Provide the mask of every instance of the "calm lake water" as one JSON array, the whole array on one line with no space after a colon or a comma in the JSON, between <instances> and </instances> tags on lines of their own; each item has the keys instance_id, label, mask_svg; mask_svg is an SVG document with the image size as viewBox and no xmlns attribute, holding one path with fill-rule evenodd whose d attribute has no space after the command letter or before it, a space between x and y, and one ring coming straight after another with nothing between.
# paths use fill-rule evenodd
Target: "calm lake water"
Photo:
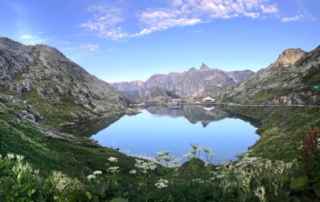
<instances>
[{"instance_id":1,"label":"calm lake water","mask_svg":"<svg viewBox=\"0 0 320 202\"><path fill-rule=\"evenodd\" d=\"M140 114L132 116L125 116L116 122L91 137L103 146L121 149L121 152L134 156L155 157L159 151L168 151L183 162L185 154L190 150L192 144L211 148L214 152L213 163L218 164L228 161L237 159L237 156L246 152L250 146L254 145L259 138L256 132L256 128L248 122L242 120L237 118L230 118L229 114L218 109L212 108L205 108L198 106L186 106L180 110L174 110L166 108L155 107L144 110Z\"/></svg>"}]
</instances>

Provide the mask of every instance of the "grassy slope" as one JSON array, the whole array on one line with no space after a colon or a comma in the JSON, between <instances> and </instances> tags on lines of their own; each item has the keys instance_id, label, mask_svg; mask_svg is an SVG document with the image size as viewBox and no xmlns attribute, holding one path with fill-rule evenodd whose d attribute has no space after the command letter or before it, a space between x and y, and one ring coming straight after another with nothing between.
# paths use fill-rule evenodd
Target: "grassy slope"
<instances>
[{"instance_id":1,"label":"grassy slope","mask_svg":"<svg viewBox=\"0 0 320 202\"><path fill-rule=\"evenodd\" d=\"M128 175L130 169L134 168L134 160L116 151L91 144L86 138L77 137L76 140L63 140L48 137L35 126L27 122L17 121L15 112L21 110L20 105L2 104L0 101L0 154L11 152L24 155L36 168L40 168L41 172L46 175L53 170L58 170L72 177L76 177L82 179L95 170L106 170L110 165L107 159L111 156L117 157L119 161L118 165L121 170L119 186L116 190L109 192L115 195L118 191L122 197L129 189L130 197L142 201L138 198L151 197L159 198L162 195L155 189L154 184L161 176L174 182L174 188L172 188L172 197L184 197L186 201L191 201L191 198L211 197L214 184L194 185L186 186L192 178L202 177L207 175L200 172L210 173L211 169L207 170L202 166L194 166L198 164L190 163L192 170L181 168L177 173L161 169L148 177L149 179L143 194L139 194L139 188L136 190L131 186L138 187L140 182L139 180ZM272 159L291 161L299 156L301 142L304 136L311 127L320 125L320 117L318 116L320 109L316 108L254 108L228 107L228 111L256 122L259 126L259 131L262 137L258 143L251 149L251 155ZM140 177L144 182L144 176ZM230 195L231 199L236 197ZM309 192L306 193L309 198ZM311 194L311 198L315 197Z\"/></svg>"},{"instance_id":2,"label":"grassy slope","mask_svg":"<svg viewBox=\"0 0 320 202\"><path fill-rule=\"evenodd\" d=\"M130 158L114 150L100 147L93 144L87 138L65 139L58 139L50 137L43 133L38 127L26 121L19 121L15 115L16 111L21 110L19 105L4 104L0 102L0 153L3 154L12 152L26 156L28 160L38 168L44 171L55 170L60 170L71 176L85 176L93 170L103 168L107 162L108 157L113 156L119 158L123 168L126 168L133 164L133 160Z\"/></svg>"},{"instance_id":3,"label":"grassy slope","mask_svg":"<svg viewBox=\"0 0 320 202\"><path fill-rule=\"evenodd\" d=\"M32 104L35 109L43 116L44 116L44 120L43 124L49 127L56 128L60 128L64 124L70 122L74 122L75 118L72 114L88 114L88 118L90 118L89 114L97 117L102 116L94 113L94 112L74 103L71 97L66 96L61 99L61 102L57 103L51 103L47 100L42 99L35 91L32 91L24 94L23 99L27 101ZM120 117L124 112L120 110L115 109L103 116L108 117L109 121L112 122L116 119ZM80 122L89 120L80 120L76 120ZM77 133L73 135L78 135ZM83 134L78 134L81 135Z\"/></svg>"},{"instance_id":4,"label":"grassy slope","mask_svg":"<svg viewBox=\"0 0 320 202\"><path fill-rule=\"evenodd\" d=\"M298 157L301 153L302 141L310 128L315 127L320 127L320 108L312 108L276 107L271 108L269 107L227 107L226 109L232 113L238 115L240 115L249 119L254 120L258 123L258 131L261 135L261 139L258 142L252 149L251 154L255 156L259 156L270 159L281 160L286 160L290 161Z\"/></svg>"}]
</instances>

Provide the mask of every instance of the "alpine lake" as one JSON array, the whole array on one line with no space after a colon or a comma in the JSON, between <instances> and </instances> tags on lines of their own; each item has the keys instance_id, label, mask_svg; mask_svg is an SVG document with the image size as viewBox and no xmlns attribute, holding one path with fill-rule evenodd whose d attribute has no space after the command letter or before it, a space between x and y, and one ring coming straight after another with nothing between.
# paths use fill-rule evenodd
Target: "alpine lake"
<instances>
[{"instance_id":1,"label":"alpine lake","mask_svg":"<svg viewBox=\"0 0 320 202\"><path fill-rule=\"evenodd\" d=\"M214 164L221 164L230 161L237 160L238 157L246 153L250 147L254 145L259 140L260 136L256 132L257 128L249 121L231 114L215 106L207 107L196 105L184 105L182 108L176 109L165 107L150 107L143 109L137 115L127 115L123 116L112 124L91 134L92 139L102 146L116 149L130 156L140 157L149 159L155 158L161 152L168 152L179 162L183 162L188 159L187 155L192 146L209 149L213 154L209 161ZM200 155L200 158L208 158L206 157Z\"/></svg>"}]
</instances>

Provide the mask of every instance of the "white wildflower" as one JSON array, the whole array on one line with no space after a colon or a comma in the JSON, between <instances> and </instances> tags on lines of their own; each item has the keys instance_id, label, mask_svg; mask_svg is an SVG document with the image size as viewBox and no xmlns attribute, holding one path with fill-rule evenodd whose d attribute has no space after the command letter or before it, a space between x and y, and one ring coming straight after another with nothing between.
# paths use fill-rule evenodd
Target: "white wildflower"
<instances>
[{"instance_id":1,"label":"white wildflower","mask_svg":"<svg viewBox=\"0 0 320 202\"><path fill-rule=\"evenodd\" d=\"M108 160L109 161L113 163L114 163L118 162L118 158L114 157L109 157Z\"/></svg>"},{"instance_id":2,"label":"white wildflower","mask_svg":"<svg viewBox=\"0 0 320 202\"><path fill-rule=\"evenodd\" d=\"M94 173L92 174L97 176L98 175L102 175L102 171L98 170L97 170L93 172Z\"/></svg>"},{"instance_id":3,"label":"white wildflower","mask_svg":"<svg viewBox=\"0 0 320 202\"><path fill-rule=\"evenodd\" d=\"M134 175L138 172L134 169L133 169L129 171L129 174Z\"/></svg>"},{"instance_id":4,"label":"white wildflower","mask_svg":"<svg viewBox=\"0 0 320 202\"><path fill-rule=\"evenodd\" d=\"M266 194L265 188L262 186L260 187L259 187L255 190L255 194L259 199L261 202L265 202L266 200L265 196Z\"/></svg>"},{"instance_id":5,"label":"white wildflower","mask_svg":"<svg viewBox=\"0 0 320 202\"><path fill-rule=\"evenodd\" d=\"M169 184L168 180L164 179L159 179L157 183L155 183L155 186L159 189L163 189L168 187L168 182Z\"/></svg>"},{"instance_id":6,"label":"white wildflower","mask_svg":"<svg viewBox=\"0 0 320 202\"><path fill-rule=\"evenodd\" d=\"M95 175L91 174L87 176L87 179L89 180L93 180L97 177Z\"/></svg>"},{"instance_id":7,"label":"white wildflower","mask_svg":"<svg viewBox=\"0 0 320 202\"><path fill-rule=\"evenodd\" d=\"M40 171L40 169L39 171L38 169L33 172L37 175L39 175Z\"/></svg>"},{"instance_id":8,"label":"white wildflower","mask_svg":"<svg viewBox=\"0 0 320 202\"><path fill-rule=\"evenodd\" d=\"M221 179L225 177L225 175L223 174L218 174L215 176L217 179Z\"/></svg>"},{"instance_id":9,"label":"white wildflower","mask_svg":"<svg viewBox=\"0 0 320 202\"><path fill-rule=\"evenodd\" d=\"M15 155L11 153L9 153L8 155L7 153L7 157L10 161L11 160L15 158Z\"/></svg>"},{"instance_id":10,"label":"white wildflower","mask_svg":"<svg viewBox=\"0 0 320 202\"><path fill-rule=\"evenodd\" d=\"M143 173L147 173L150 170L155 170L157 168L157 164L156 163L152 161L148 161L148 162L138 159L136 159L135 167L139 169L141 169L142 174Z\"/></svg>"},{"instance_id":11,"label":"white wildflower","mask_svg":"<svg viewBox=\"0 0 320 202\"><path fill-rule=\"evenodd\" d=\"M153 163L149 163L148 165L150 170L155 170L157 167L157 165Z\"/></svg>"},{"instance_id":12,"label":"white wildflower","mask_svg":"<svg viewBox=\"0 0 320 202\"><path fill-rule=\"evenodd\" d=\"M54 185L56 189L62 192L64 190L73 183L73 180L67 177L67 176L60 172L55 171L52 173L51 180Z\"/></svg>"},{"instance_id":13,"label":"white wildflower","mask_svg":"<svg viewBox=\"0 0 320 202\"><path fill-rule=\"evenodd\" d=\"M118 171L120 171L118 166L111 166L113 167L109 167L108 170L110 173L115 174L120 172Z\"/></svg>"},{"instance_id":14,"label":"white wildflower","mask_svg":"<svg viewBox=\"0 0 320 202\"><path fill-rule=\"evenodd\" d=\"M24 156L20 155L16 155L16 159L19 161L22 161L24 158Z\"/></svg>"}]
</instances>

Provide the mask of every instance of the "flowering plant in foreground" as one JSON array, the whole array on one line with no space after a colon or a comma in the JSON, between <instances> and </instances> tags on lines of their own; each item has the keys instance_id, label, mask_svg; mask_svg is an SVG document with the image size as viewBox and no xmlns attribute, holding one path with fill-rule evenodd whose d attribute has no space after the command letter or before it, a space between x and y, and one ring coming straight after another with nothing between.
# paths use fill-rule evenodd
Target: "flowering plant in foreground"
<instances>
[{"instance_id":1,"label":"flowering plant in foreground","mask_svg":"<svg viewBox=\"0 0 320 202\"><path fill-rule=\"evenodd\" d=\"M109 157L108 160L109 162L116 163L118 162L118 158L114 157Z\"/></svg>"},{"instance_id":2,"label":"flowering plant in foreground","mask_svg":"<svg viewBox=\"0 0 320 202\"><path fill-rule=\"evenodd\" d=\"M169 181L165 179L160 179L156 182L158 183L155 183L155 186L159 189L163 189L168 187L168 185Z\"/></svg>"},{"instance_id":3,"label":"flowering plant in foreground","mask_svg":"<svg viewBox=\"0 0 320 202\"><path fill-rule=\"evenodd\" d=\"M257 202L277 202L281 197L281 201L285 202L288 195L285 178L289 177L289 171L295 164L295 162L272 161L267 159L245 156L238 161L219 166L201 164L186 163L173 169L168 167L164 173L162 166L153 161L139 159L135 159L134 164L126 168L122 168L118 160L108 158L108 166L104 169L92 171L92 173L86 176L86 180L81 182L79 180L70 178L60 172L54 172L46 179L40 177L39 172L26 163L24 157L13 154L0 157L0 166L6 165L14 177L12 182L20 186L32 187L28 191L31 201L59 201L72 202L74 198L85 199L85 201L109 201L113 198L127 198L131 201L218 201L238 202L240 201ZM4 189L3 183L8 187L12 187L12 185L2 177L4 172L0 170L0 201L20 201L3 199L3 193L12 193L12 196L17 196L13 193L20 193L16 190ZM169 162L168 153L161 153L159 160ZM128 171L124 173L119 171L123 169ZM188 172L194 172L191 176ZM44 197L46 197L53 197L50 199Z\"/></svg>"},{"instance_id":4,"label":"flowering plant in foreground","mask_svg":"<svg viewBox=\"0 0 320 202\"><path fill-rule=\"evenodd\" d=\"M151 161L147 161L139 159L136 159L135 161L135 165L133 165L143 173L146 174L150 171L154 171L157 167L157 164L155 162Z\"/></svg>"}]
</instances>

